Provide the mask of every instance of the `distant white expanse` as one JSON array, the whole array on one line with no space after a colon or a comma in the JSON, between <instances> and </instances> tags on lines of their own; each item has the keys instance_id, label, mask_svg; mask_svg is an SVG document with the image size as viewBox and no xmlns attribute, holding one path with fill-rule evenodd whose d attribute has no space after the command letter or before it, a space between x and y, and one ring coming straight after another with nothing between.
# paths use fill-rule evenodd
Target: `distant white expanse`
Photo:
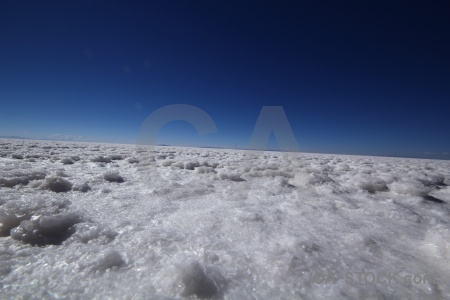
<instances>
[{"instance_id":1,"label":"distant white expanse","mask_svg":"<svg viewBox=\"0 0 450 300\"><path fill-rule=\"evenodd\" d=\"M0 298L139 299L203 298L254 299L450 299L450 161L353 156L167 147L159 147L140 150L133 145L79 143L0 139Z\"/></svg>"}]
</instances>

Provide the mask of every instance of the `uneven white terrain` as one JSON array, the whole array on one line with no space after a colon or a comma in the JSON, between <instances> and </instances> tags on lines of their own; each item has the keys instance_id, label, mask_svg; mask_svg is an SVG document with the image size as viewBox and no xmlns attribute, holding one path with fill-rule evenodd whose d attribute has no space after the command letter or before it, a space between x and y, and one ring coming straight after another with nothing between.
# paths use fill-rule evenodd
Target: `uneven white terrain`
<instances>
[{"instance_id":1,"label":"uneven white terrain","mask_svg":"<svg viewBox=\"0 0 450 300\"><path fill-rule=\"evenodd\" d=\"M166 147L139 149L131 145L9 140L0 140L0 298L135 299L208 298L241 299L450 299L450 161L373 157Z\"/></svg>"}]
</instances>

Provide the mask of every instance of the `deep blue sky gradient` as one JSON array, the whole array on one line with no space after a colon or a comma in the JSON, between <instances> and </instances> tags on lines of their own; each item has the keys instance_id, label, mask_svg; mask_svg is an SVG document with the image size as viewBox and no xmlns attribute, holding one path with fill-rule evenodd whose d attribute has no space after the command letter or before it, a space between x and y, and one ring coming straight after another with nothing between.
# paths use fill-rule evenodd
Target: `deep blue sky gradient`
<instances>
[{"instance_id":1,"label":"deep blue sky gradient","mask_svg":"<svg viewBox=\"0 0 450 300\"><path fill-rule=\"evenodd\" d=\"M123 142L135 143L139 128L147 116L158 108L172 104L192 104L204 110L216 121L218 133L198 138L194 129L186 122L174 122L161 130L160 142L170 144L230 147L246 147L262 106L269 105L283 106L302 151L378 155L447 158L450 154L450 4L446 1L289 1L280 4L273 1L148 1L144 4L132 1L13 1L0 1L0 135L17 135L26 137Z\"/></svg>"}]
</instances>

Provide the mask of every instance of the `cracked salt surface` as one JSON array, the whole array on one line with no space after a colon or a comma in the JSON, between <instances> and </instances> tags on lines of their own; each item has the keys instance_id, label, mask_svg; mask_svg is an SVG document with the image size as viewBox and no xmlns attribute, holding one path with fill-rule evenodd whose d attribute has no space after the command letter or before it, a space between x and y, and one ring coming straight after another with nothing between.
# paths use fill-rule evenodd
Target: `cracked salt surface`
<instances>
[{"instance_id":1,"label":"cracked salt surface","mask_svg":"<svg viewBox=\"0 0 450 300\"><path fill-rule=\"evenodd\" d=\"M167 147L141 149L128 145L8 140L0 140L0 274L1 298L112 298L155 299L189 298L262 299L450 299L450 217L450 161L329 155Z\"/></svg>"}]
</instances>

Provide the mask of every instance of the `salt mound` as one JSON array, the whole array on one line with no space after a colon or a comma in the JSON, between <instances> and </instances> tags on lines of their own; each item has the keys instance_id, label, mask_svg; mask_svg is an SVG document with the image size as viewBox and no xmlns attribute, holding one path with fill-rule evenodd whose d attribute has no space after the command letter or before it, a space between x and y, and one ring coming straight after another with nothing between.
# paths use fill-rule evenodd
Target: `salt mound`
<instances>
[{"instance_id":1,"label":"salt mound","mask_svg":"<svg viewBox=\"0 0 450 300\"><path fill-rule=\"evenodd\" d=\"M450 202L450 186L447 186L443 188L432 192L433 193L429 194L444 201L449 202Z\"/></svg>"},{"instance_id":2,"label":"salt mound","mask_svg":"<svg viewBox=\"0 0 450 300\"><path fill-rule=\"evenodd\" d=\"M0 236L7 236L11 235L13 239L21 241L27 244L42 246L51 244L58 245L70 238L71 242L89 243L93 240L98 244L107 244L114 240L118 233L108 228L90 222L79 212L69 211L70 201L54 196L47 198L32 198L8 201L0 207Z\"/></svg>"},{"instance_id":3,"label":"salt mound","mask_svg":"<svg viewBox=\"0 0 450 300\"><path fill-rule=\"evenodd\" d=\"M25 178L18 177L14 178L10 178L12 179L4 178L0 178L0 187L9 187L11 188L17 185L21 185L19 184L25 185L29 183L29 182L30 181Z\"/></svg>"},{"instance_id":4,"label":"salt mound","mask_svg":"<svg viewBox=\"0 0 450 300\"><path fill-rule=\"evenodd\" d=\"M444 184L448 186L450 186L450 176L446 176L443 183Z\"/></svg>"},{"instance_id":5,"label":"salt mound","mask_svg":"<svg viewBox=\"0 0 450 300\"><path fill-rule=\"evenodd\" d=\"M407 180L405 180L407 179L395 182L389 185L390 190L398 194L403 194L413 196L424 196L428 194L431 190L431 188L427 187L422 183L420 181L411 179Z\"/></svg>"},{"instance_id":6,"label":"salt mound","mask_svg":"<svg viewBox=\"0 0 450 300\"><path fill-rule=\"evenodd\" d=\"M54 177L49 177L45 179L44 183L41 185L41 189L51 190L52 191L57 193L62 192L66 192L70 191L73 185L72 183L65 179L61 177L57 176L52 176Z\"/></svg>"},{"instance_id":7,"label":"salt mound","mask_svg":"<svg viewBox=\"0 0 450 300\"><path fill-rule=\"evenodd\" d=\"M111 160L123 160L123 156L118 154L114 155L110 155Z\"/></svg>"},{"instance_id":8,"label":"salt mound","mask_svg":"<svg viewBox=\"0 0 450 300\"><path fill-rule=\"evenodd\" d=\"M139 160L135 158L131 157L132 158L129 158L128 157L127 162L131 164L139 163Z\"/></svg>"},{"instance_id":9,"label":"salt mound","mask_svg":"<svg viewBox=\"0 0 450 300\"><path fill-rule=\"evenodd\" d=\"M212 167L200 166L202 167L199 167L195 168L196 172L200 174L209 173L214 173L216 172L214 168Z\"/></svg>"},{"instance_id":10,"label":"salt mound","mask_svg":"<svg viewBox=\"0 0 450 300\"><path fill-rule=\"evenodd\" d=\"M339 164L335 167L335 169L336 171L341 172L346 172L351 170L351 169L347 164L341 163Z\"/></svg>"},{"instance_id":11,"label":"salt mound","mask_svg":"<svg viewBox=\"0 0 450 300\"><path fill-rule=\"evenodd\" d=\"M6 172L4 173L5 177L4 178L0 177L0 187L14 187L14 186L22 184L22 185L26 185L31 181L44 179L46 175L44 172L34 171L28 172L15 171L11 172Z\"/></svg>"},{"instance_id":12,"label":"salt mound","mask_svg":"<svg viewBox=\"0 0 450 300\"><path fill-rule=\"evenodd\" d=\"M70 201L58 199L29 199L25 200L21 200L9 201L0 208L0 236L8 236L13 228L19 226L22 221L29 220L33 216L58 213L65 209L70 205Z\"/></svg>"},{"instance_id":13,"label":"salt mound","mask_svg":"<svg viewBox=\"0 0 450 300\"><path fill-rule=\"evenodd\" d=\"M213 274L207 274L205 268L197 262L193 262L188 265L182 269L181 276L181 280L184 287L184 291L180 294L183 296L190 296L194 295L200 298L211 298L215 296L218 296L221 291L219 284L216 281Z\"/></svg>"},{"instance_id":14,"label":"salt mound","mask_svg":"<svg viewBox=\"0 0 450 300\"><path fill-rule=\"evenodd\" d=\"M245 179L241 178L242 177L238 174L221 173L218 175L219 179L224 180L228 180L237 182L246 181Z\"/></svg>"},{"instance_id":15,"label":"salt mound","mask_svg":"<svg viewBox=\"0 0 450 300\"><path fill-rule=\"evenodd\" d=\"M297 187L307 187L317 185L322 185L329 182L334 182L331 178L324 174L301 172L303 173L299 173L295 174L294 178L289 180L289 183Z\"/></svg>"},{"instance_id":16,"label":"salt mound","mask_svg":"<svg viewBox=\"0 0 450 300\"><path fill-rule=\"evenodd\" d=\"M290 173L282 170L274 170L268 169L262 171L261 175L269 177L274 177L281 176L279 177L291 178L295 176Z\"/></svg>"},{"instance_id":17,"label":"salt mound","mask_svg":"<svg viewBox=\"0 0 450 300\"><path fill-rule=\"evenodd\" d=\"M365 176L356 180L355 185L359 188L367 191L370 193L374 193L378 191L386 191L389 189L388 188L385 181L379 178L373 177Z\"/></svg>"},{"instance_id":18,"label":"salt mound","mask_svg":"<svg viewBox=\"0 0 450 300\"><path fill-rule=\"evenodd\" d=\"M91 188L87 182L83 182L85 183L78 183L73 185L72 190L75 191L83 192L83 193L87 192L92 189Z\"/></svg>"},{"instance_id":19,"label":"salt mound","mask_svg":"<svg viewBox=\"0 0 450 300\"><path fill-rule=\"evenodd\" d=\"M22 207L18 206L5 205L4 207L0 208L0 236L9 236L12 229L20 225L21 222L31 217L30 211Z\"/></svg>"},{"instance_id":20,"label":"salt mound","mask_svg":"<svg viewBox=\"0 0 450 300\"><path fill-rule=\"evenodd\" d=\"M424 178L418 178L418 180L422 182L425 186L440 186L444 185L445 177L441 174L426 174L428 175Z\"/></svg>"},{"instance_id":21,"label":"salt mound","mask_svg":"<svg viewBox=\"0 0 450 300\"><path fill-rule=\"evenodd\" d=\"M161 165L162 166L166 167L170 166L174 163L176 162L173 160L166 160L162 162Z\"/></svg>"},{"instance_id":22,"label":"salt mound","mask_svg":"<svg viewBox=\"0 0 450 300\"><path fill-rule=\"evenodd\" d=\"M171 167L182 169L186 168L183 166L185 166L183 162L179 161L180 162L176 162L172 164L171 163Z\"/></svg>"},{"instance_id":23,"label":"salt mound","mask_svg":"<svg viewBox=\"0 0 450 300\"><path fill-rule=\"evenodd\" d=\"M65 165L74 164L74 161L70 158L63 158L62 160L61 158L61 163Z\"/></svg>"},{"instance_id":24,"label":"salt mound","mask_svg":"<svg viewBox=\"0 0 450 300\"><path fill-rule=\"evenodd\" d=\"M11 237L16 240L18 240L31 245L43 246L51 244L55 245L59 245L68 238L75 232L73 225L82 222L82 218L76 213L70 212L68 213L63 213L55 215L43 216L37 216L30 220L22 221L19 226L11 231Z\"/></svg>"},{"instance_id":25,"label":"salt mound","mask_svg":"<svg viewBox=\"0 0 450 300\"><path fill-rule=\"evenodd\" d=\"M187 170L194 170L195 168L200 166L200 163L198 162L186 162L184 168Z\"/></svg>"},{"instance_id":26,"label":"salt mound","mask_svg":"<svg viewBox=\"0 0 450 300\"><path fill-rule=\"evenodd\" d=\"M219 165L219 163L215 162L211 162L213 163L206 161L205 161L200 164L203 166L215 168L217 168Z\"/></svg>"},{"instance_id":27,"label":"salt mound","mask_svg":"<svg viewBox=\"0 0 450 300\"><path fill-rule=\"evenodd\" d=\"M110 163L111 162L111 158L102 156L98 156L98 157L93 158L89 161L94 162Z\"/></svg>"},{"instance_id":28,"label":"salt mound","mask_svg":"<svg viewBox=\"0 0 450 300\"><path fill-rule=\"evenodd\" d=\"M114 230L93 223L87 222L79 223L74 224L75 232L70 238L70 240L86 244L94 240L100 244L107 244L114 240L118 233Z\"/></svg>"},{"instance_id":29,"label":"salt mound","mask_svg":"<svg viewBox=\"0 0 450 300\"><path fill-rule=\"evenodd\" d=\"M217 269L213 268L205 268L203 265L196 261L192 261L192 262L170 267L163 271L160 284L162 284L161 288L172 295L178 295L184 297L205 299L220 298L223 294L226 288L227 282Z\"/></svg>"},{"instance_id":30,"label":"salt mound","mask_svg":"<svg viewBox=\"0 0 450 300\"><path fill-rule=\"evenodd\" d=\"M103 272L107 270L108 269L116 269L121 267L126 264L125 263L125 262L121 255L117 250L112 249L108 249L104 251L103 251L98 258L94 261L93 261L91 266L90 267L91 271L96 272Z\"/></svg>"},{"instance_id":31,"label":"salt mound","mask_svg":"<svg viewBox=\"0 0 450 300\"><path fill-rule=\"evenodd\" d=\"M124 180L122 176L116 171L110 171L105 173L104 172L103 177L104 179L109 182L113 182L120 183L124 182Z\"/></svg>"}]
</instances>

